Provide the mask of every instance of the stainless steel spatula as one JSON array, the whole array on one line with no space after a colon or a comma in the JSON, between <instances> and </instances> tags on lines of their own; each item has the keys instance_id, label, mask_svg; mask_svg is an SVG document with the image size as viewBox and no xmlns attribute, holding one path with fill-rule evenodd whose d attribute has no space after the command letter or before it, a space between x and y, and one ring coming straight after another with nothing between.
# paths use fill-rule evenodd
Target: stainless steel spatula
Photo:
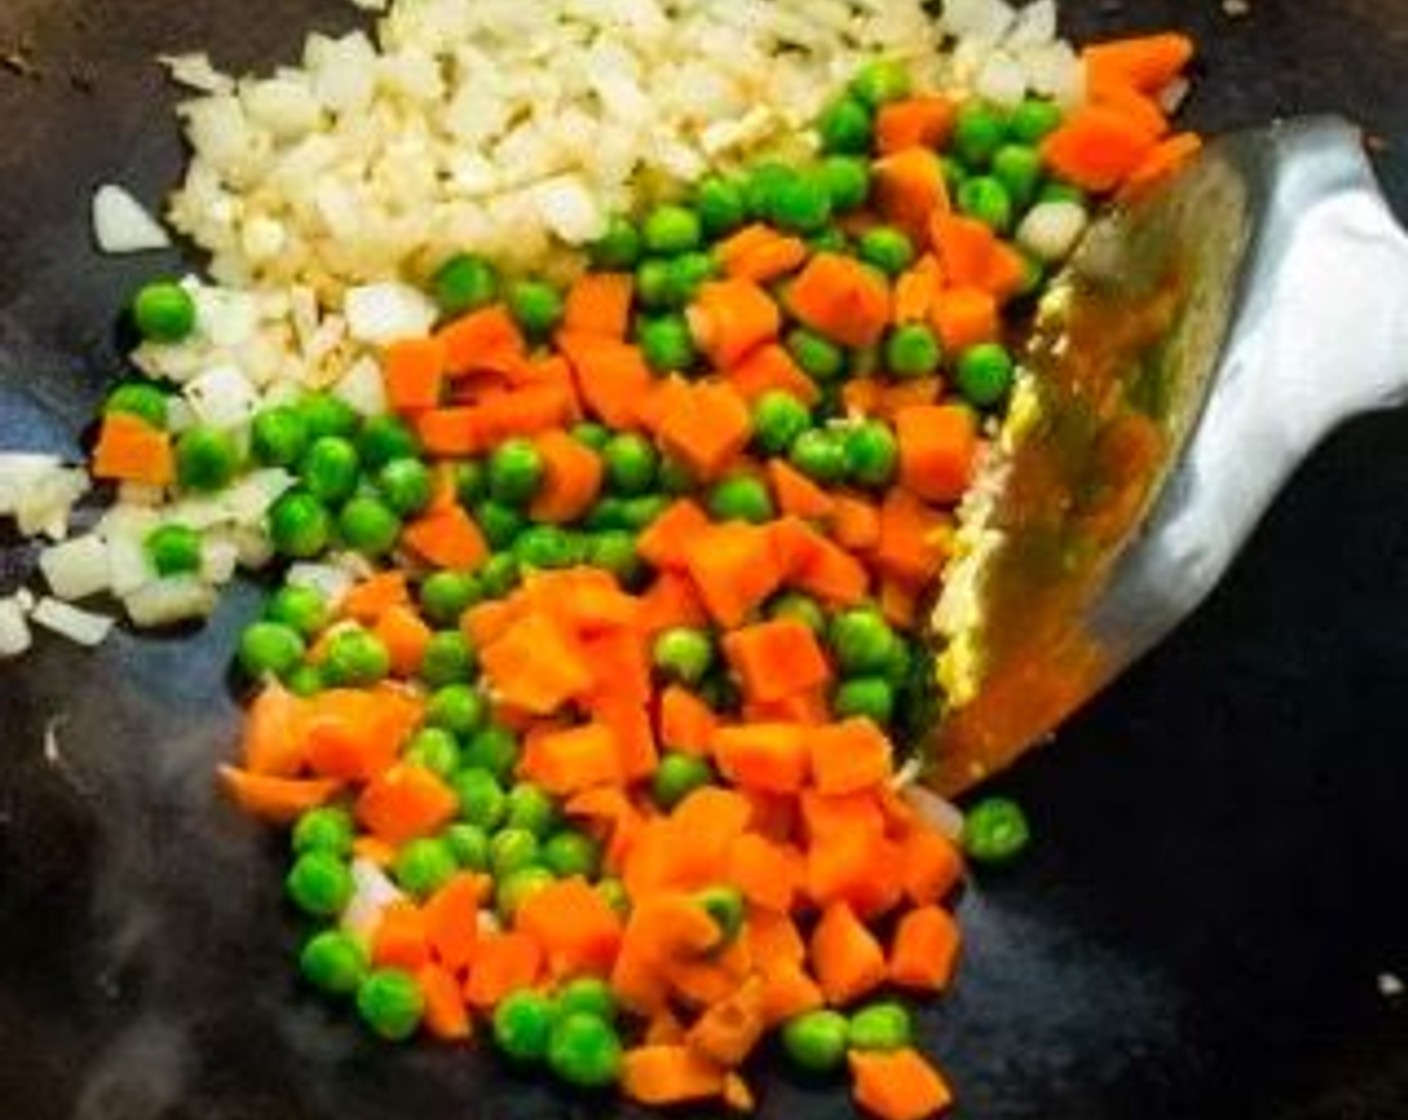
<instances>
[{"instance_id":1,"label":"stainless steel spatula","mask_svg":"<svg viewBox=\"0 0 1408 1120\"><path fill-rule=\"evenodd\" d=\"M1158 192L1096 224L1043 302L1008 419L970 502L934 623L940 637L939 676L949 701L933 742L931 780L943 792L955 793L1012 762L1164 636L1207 596L1290 473L1332 427L1355 413L1395 405L1408 398L1408 242L1378 190L1357 129L1338 119L1313 119L1224 138Z\"/></svg>"}]
</instances>

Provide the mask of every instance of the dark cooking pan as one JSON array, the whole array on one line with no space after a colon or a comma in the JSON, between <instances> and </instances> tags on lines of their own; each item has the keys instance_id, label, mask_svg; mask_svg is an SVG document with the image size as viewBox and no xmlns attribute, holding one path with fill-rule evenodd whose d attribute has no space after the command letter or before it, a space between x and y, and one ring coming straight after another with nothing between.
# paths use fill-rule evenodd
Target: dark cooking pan
<instances>
[{"instance_id":1,"label":"dark cooking pan","mask_svg":"<svg viewBox=\"0 0 1408 1120\"><path fill-rule=\"evenodd\" d=\"M1388 974L1408 977L1408 687L1408 415L1358 421L1301 471L1225 584L1191 624L1001 784L1030 807L1039 843L1020 868L981 879L962 902L971 947L955 994L923 1014L923 1031L957 1084L959 1115L974 1118L1384 1120L1408 1117L1408 1000L1386 994ZM593 1116L599 1109L514 1078L482 1054L378 1047L299 990L289 965L293 931L281 924L276 852L269 839L215 797L209 772L230 744L238 715L222 678L231 630L252 612L257 593L246 587L201 632L158 638L119 635L95 653L46 641L25 662L0 667L0 1116L6 1120L261 1120ZM167 91L151 59L158 51L204 46L231 66L267 65L292 55L308 27L343 28L357 13L338 1L0 0L0 446L72 450L101 385L118 367L112 310L151 264L96 259L87 242L85 200L96 181L112 176L153 199L171 183L181 160ZM1408 206L1408 0L1251 0L1249 14L1231 19L1215 1L1067 2L1073 34L1183 25L1205 48L1193 118L1213 130L1292 112L1341 109L1378 136L1389 194ZM778 1078L765 1085L766 1117L846 1115L841 1091ZM12 576L26 559L10 541L5 567Z\"/></svg>"}]
</instances>

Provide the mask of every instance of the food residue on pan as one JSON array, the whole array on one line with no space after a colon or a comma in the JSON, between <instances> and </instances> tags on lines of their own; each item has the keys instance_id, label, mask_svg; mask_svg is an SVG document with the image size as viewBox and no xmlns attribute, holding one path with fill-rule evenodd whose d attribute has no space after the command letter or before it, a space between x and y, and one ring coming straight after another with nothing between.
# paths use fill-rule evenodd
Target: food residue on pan
<instances>
[{"instance_id":1,"label":"food residue on pan","mask_svg":"<svg viewBox=\"0 0 1408 1120\"><path fill-rule=\"evenodd\" d=\"M397 0L371 35L309 36L301 66L234 80L197 53L166 60L174 79L200 94L179 109L194 155L168 216L210 256L210 278L156 278L133 296L134 368L107 396L88 473L39 455L0 459L0 509L55 540L40 561L51 595L0 600L0 652L23 653L32 621L95 644L114 619L67 602L108 595L141 627L206 616L239 570L268 571L279 583L236 651L252 697L242 746L220 777L238 805L292 832L287 894L300 915L302 975L387 1040L488 1038L510 1059L588 1091L614 1087L646 1105L702 1100L752 1110L744 1064L770 1033L801 1070L848 1073L857 1104L883 1120L918 1120L949 1105L949 1086L915 1041L910 1004L948 989L960 946L951 904L965 864L1009 861L1030 837L1019 806L991 798L963 816L917 784L925 764L912 750L939 707L927 605L954 550L973 547L955 517L1020 382L1019 329L1098 207L1166 175L1198 146L1170 130L1192 44L1168 34L1074 50L1057 37L1055 5L951 0L937 21L915 0L555 4ZM166 236L125 191L110 185L94 200L95 236L113 252L158 249ZM112 499L92 530L64 539L90 475Z\"/></svg>"}]
</instances>

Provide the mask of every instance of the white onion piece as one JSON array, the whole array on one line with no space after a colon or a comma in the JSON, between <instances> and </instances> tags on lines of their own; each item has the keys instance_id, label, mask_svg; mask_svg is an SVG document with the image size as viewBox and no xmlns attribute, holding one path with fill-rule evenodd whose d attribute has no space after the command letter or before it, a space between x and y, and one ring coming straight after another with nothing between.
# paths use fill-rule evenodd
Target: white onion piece
<instances>
[{"instance_id":1,"label":"white onion piece","mask_svg":"<svg viewBox=\"0 0 1408 1120\"><path fill-rule=\"evenodd\" d=\"M34 485L35 481L47 473L64 469L61 460L56 456L44 454L19 452L0 453L0 515L14 515L23 494Z\"/></svg>"},{"instance_id":2,"label":"white onion piece","mask_svg":"<svg viewBox=\"0 0 1408 1120\"><path fill-rule=\"evenodd\" d=\"M92 226L95 239L101 251L111 254L123 254L164 249L170 247L171 239L165 230L147 210L126 190L114 184L104 184L97 189L92 200Z\"/></svg>"},{"instance_id":3,"label":"white onion piece","mask_svg":"<svg viewBox=\"0 0 1408 1120\"><path fill-rule=\"evenodd\" d=\"M207 617L216 608L217 593L197 576L187 573L158 579L137 588L122 599L131 622L142 627L158 627L190 619Z\"/></svg>"},{"instance_id":4,"label":"white onion piece","mask_svg":"<svg viewBox=\"0 0 1408 1120\"><path fill-rule=\"evenodd\" d=\"M334 396L342 400L365 418L383 414L387 409L384 382L381 371L376 361L368 356L357 361L337 383L332 390Z\"/></svg>"},{"instance_id":5,"label":"white onion piece","mask_svg":"<svg viewBox=\"0 0 1408 1120\"><path fill-rule=\"evenodd\" d=\"M0 598L0 658L16 657L28 650L32 644L32 635L25 614L24 606L17 595Z\"/></svg>"},{"instance_id":6,"label":"white onion piece","mask_svg":"<svg viewBox=\"0 0 1408 1120\"><path fill-rule=\"evenodd\" d=\"M233 577L240 560L240 546L232 536L219 533L207 534L202 542L200 576L207 584L222 585L229 582Z\"/></svg>"},{"instance_id":7,"label":"white onion piece","mask_svg":"<svg viewBox=\"0 0 1408 1120\"><path fill-rule=\"evenodd\" d=\"M581 245L598 238L605 231L606 215L581 177L576 175L563 175L540 183L533 191L533 198L544 224L557 236L570 245Z\"/></svg>"},{"instance_id":8,"label":"white onion piece","mask_svg":"<svg viewBox=\"0 0 1408 1120\"><path fill-rule=\"evenodd\" d=\"M355 579L340 567L330 564L306 562L297 562L290 566L285 578L288 584L312 589L320 594L329 608L334 609L339 605L353 585Z\"/></svg>"},{"instance_id":9,"label":"white onion piece","mask_svg":"<svg viewBox=\"0 0 1408 1120\"><path fill-rule=\"evenodd\" d=\"M964 824L964 815L957 806L928 788L917 783L911 783L901 790L901 795L922 821L938 830L956 843L961 836Z\"/></svg>"},{"instance_id":10,"label":"white onion piece","mask_svg":"<svg viewBox=\"0 0 1408 1120\"><path fill-rule=\"evenodd\" d=\"M381 915L386 907L404 898L403 894L378 866L365 859L356 856L349 865L354 887L354 891L340 918L341 928L359 937L370 938L375 931Z\"/></svg>"},{"instance_id":11,"label":"white onion piece","mask_svg":"<svg viewBox=\"0 0 1408 1120\"><path fill-rule=\"evenodd\" d=\"M1055 39L1057 30L1057 8L1055 0L1036 0L1018 11L1016 20L1005 40L1007 46L1015 47L1045 44Z\"/></svg>"},{"instance_id":12,"label":"white onion piece","mask_svg":"<svg viewBox=\"0 0 1408 1120\"><path fill-rule=\"evenodd\" d=\"M226 430L242 426L251 420L258 406L258 397L250 383L241 371L233 365L222 364L208 370L186 384L184 394L196 416L204 423L213 427Z\"/></svg>"},{"instance_id":13,"label":"white onion piece","mask_svg":"<svg viewBox=\"0 0 1408 1120\"><path fill-rule=\"evenodd\" d=\"M1022 247L1044 262L1050 263L1061 261L1070 254L1086 228L1088 219L1084 209L1077 203L1069 201L1050 201L1037 204L1024 217L1017 230L1016 239Z\"/></svg>"},{"instance_id":14,"label":"white onion piece","mask_svg":"<svg viewBox=\"0 0 1408 1120\"><path fill-rule=\"evenodd\" d=\"M47 548L40 555L38 564L53 594L63 600L81 599L108 589L110 582L110 572L107 543L97 534L88 534Z\"/></svg>"},{"instance_id":15,"label":"white onion piece","mask_svg":"<svg viewBox=\"0 0 1408 1120\"><path fill-rule=\"evenodd\" d=\"M999 42L1013 25L1016 15L1012 7L1001 0L946 0L943 7L942 22L948 32L962 39L970 39L993 43Z\"/></svg>"},{"instance_id":16,"label":"white onion piece","mask_svg":"<svg viewBox=\"0 0 1408 1120\"><path fill-rule=\"evenodd\" d=\"M278 498L294 485L293 475L281 468L264 468L250 473L223 495L223 503L232 521L241 526L253 526L259 524L268 510Z\"/></svg>"},{"instance_id":17,"label":"white onion piece","mask_svg":"<svg viewBox=\"0 0 1408 1120\"><path fill-rule=\"evenodd\" d=\"M36 623L78 644L90 647L95 646L105 639L114 624L114 620L109 616L77 608L52 597L46 596L41 598L29 616Z\"/></svg>"},{"instance_id":18,"label":"white onion piece","mask_svg":"<svg viewBox=\"0 0 1408 1120\"><path fill-rule=\"evenodd\" d=\"M351 336L359 341L377 344L385 344L400 338L417 337L428 333L438 314L435 304L418 289L398 281L353 287L346 292L344 311Z\"/></svg>"},{"instance_id":19,"label":"white onion piece","mask_svg":"<svg viewBox=\"0 0 1408 1120\"><path fill-rule=\"evenodd\" d=\"M53 540L63 540L67 535L67 524L73 504L88 491L90 484L86 472L79 468L59 468L34 477L19 497L14 511L19 532L27 536L42 534Z\"/></svg>"},{"instance_id":20,"label":"white onion piece","mask_svg":"<svg viewBox=\"0 0 1408 1120\"><path fill-rule=\"evenodd\" d=\"M172 80L178 84L202 93L226 93L235 87L232 78L216 70L205 52L193 52L179 55L159 56L159 60L166 68Z\"/></svg>"},{"instance_id":21,"label":"white onion piece","mask_svg":"<svg viewBox=\"0 0 1408 1120\"><path fill-rule=\"evenodd\" d=\"M976 76L975 91L980 98L1004 108L1014 108L1021 103L1026 94L1028 81L1026 71L1015 58L1003 51L997 51L989 55Z\"/></svg>"}]
</instances>

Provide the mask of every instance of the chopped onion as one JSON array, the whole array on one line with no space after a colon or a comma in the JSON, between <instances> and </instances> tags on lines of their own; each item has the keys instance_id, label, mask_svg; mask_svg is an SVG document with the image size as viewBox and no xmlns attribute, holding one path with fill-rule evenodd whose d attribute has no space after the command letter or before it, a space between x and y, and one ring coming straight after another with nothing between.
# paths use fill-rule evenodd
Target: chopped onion
<instances>
[{"instance_id":1,"label":"chopped onion","mask_svg":"<svg viewBox=\"0 0 1408 1120\"><path fill-rule=\"evenodd\" d=\"M240 546L232 536L218 533L210 533L202 540L200 577L207 583L219 586L227 583L233 578L240 559Z\"/></svg>"},{"instance_id":2,"label":"chopped onion","mask_svg":"<svg viewBox=\"0 0 1408 1120\"><path fill-rule=\"evenodd\" d=\"M1085 230L1088 220L1084 209L1077 203L1069 201L1049 201L1036 204L1024 217L1016 233L1016 239L1022 247L1044 262L1058 262L1068 256Z\"/></svg>"},{"instance_id":3,"label":"chopped onion","mask_svg":"<svg viewBox=\"0 0 1408 1120\"><path fill-rule=\"evenodd\" d=\"M26 489L19 496L15 511L16 523L21 534L28 536L42 534L53 540L63 540L67 535L68 520L74 503L88 491L90 484L87 474L82 469L64 467L43 473L31 479Z\"/></svg>"},{"instance_id":4,"label":"chopped onion","mask_svg":"<svg viewBox=\"0 0 1408 1120\"><path fill-rule=\"evenodd\" d=\"M209 370L187 383L183 393L200 422L224 430L239 427L250 421L258 407L258 398L253 388L242 372L232 365L223 364Z\"/></svg>"},{"instance_id":5,"label":"chopped onion","mask_svg":"<svg viewBox=\"0 0 1408 1120\"><path fill-rule=\"evenodd\" d=\"M123 603L132 622L141 627L156 627L196 618L204 618L214 611L217 601L217 595L214 589L197 576L188 573L160 578L144 585L124 596Z\"/></svg>"},{"instance_id":6,"label":"chopped onion","mask_svg":"<svg viewBox=\"0 0 1408 1120\"><path fill-rule=\"evenodd\" d=\"M545 181L534 188L533 195L539 213L547 227L557 236L570 245L582 245L597 238L604 232L606 216L580 176L574 175L562 175Z\"/></svg>"},{"instance_id":7,"label":"chopped onion","mask_svg":"<svg viewBox=\"0 0 1408 1120\"><path fill-rule=\"evenodd\" d=\"M405 896L378 866L361 857L355 857L349 865L354 887L353 893L341 916L340 923L343 929L358 936L369 938L374 932L382 913L388 905L402 900Z\"/></svg>"},{"instance_id":8,"label":"chopped onion","mask_svg":"<svg viewBox=\"0 0 1408 1120\"><path fill-rule=\"evenodd\" d=\"M947 31L959 38L994 43L999 42L1013 25L1016 15L1012 7L1001 0L945 0L942 17L943 24Z\"/></svg>"},{"instance_id":9,"label":"chopped onion","mask_svg":"<svg viewBox=\"0 0 1408 1120\"><path fill-rule=\"evenodd\" d=\"M956 805L916 781L904 787L900 794L922 820L956 842L961 836L964 824L964 815Z\"/></svg>"},{"instance_id":10,"label":"chopped onion","mask_svg":"<svg viewBox=\"0 0 1408 1120\"><path fill-rule=\"evenodd\" d=\"M52 597L44 596L38 602L29 616L34 622L81 645L92 647L105 640L115 621L109 616L77 608Z\"/></svg>"},{"instance_id":11,"label":"chopped onion","mask_svg":"<svg viewBox=\"0 0 1408 1120\"><path fill-rule=\"evenodd\" d=\"M122 254L165 249L171 246L170 236L151 214L126 190L114 184L104 184L95 192L92 202L92 226L96 242L103 253Z\"/></svg>"},{"instance_id":12,"label":"chopped onion","mask_svg":"<svg viewBox=\"0 0 1408 1120\"><path fill-rule=\"evenodd\" d=\"M331 564L299 562L290 566L286 575L286 582L291 585L305 587L318 592L330 609L336 609L353 585L355 579L340 567Z\"/></svg>"},{"instance_id":13,"label":"chopped onion","mask_svg":"<svg viewBox=\"0 0 1408 1120\"><path fill-rule=\"evenodd\" d=\"M12 516L16 514L23 496L42 478L47 474L65 469L61 460L56 456L43 454L19 452L0 452L0 515Z\"/></svg>"},{"instance_id":14,"label":"chopped onion","mask_svg":"<svg viewBox=\"0 0 1408 1120\"><path fill-rule=\"evenodd\" d=\"M387 282L351 288L346 293L344 310L351 336L359 341L382 344L401 338L421 336L428 333L437 316L435 304L418 289L399 282Z\"/></svg>"},{"instance_id":15,"label":"chopped onion","mask_svg":"<svg viewBox=\"0 0 1408 1120\"><path fill-rule=\"evenodd\" d=\"M250 473L223 495L223 503L231 518L237 525L252 526L260 524L268 510L278 498L294 485L295 480L291 474L282 468L264 468Z\"/></svg>"},{"instance_id":16,"label":"chopped onion","mask_svg":"<svg viewBox=\"0 0 1408 1120\"><path fill-rule=\"evenodd\" d=\"M979 97L1004 108L1013 108L1021 103L1026 94L1028 81L1026 72L1015 58L1003 51L994 51L985 61L978 73L975 84L975 91Z\"/></svg>"},{"instance_id":17,"label":"chopped onion","mask_svg":"<svg viewBox=\"0 0 1408 1120\"><path fill-rule=\"evenodd\" d=\"M108 589L111 582L107 543L97 534L88 534L47 548L39 555L39 566L53 594L63 600L81 599Z\"/></svg>"},{"instance_id":18,"label":"chopped onion","mask_svg":"<svg viewBox=\"0 0 1408 1120\"><path fill-rule=\"evenodd\" d=\"M25 608L17 595L0 598L0 657L7 658L19 656L28 650L32 644L32 635L25 614Z\"/></svg>"},{"instance_id":19,"label":"chopped onion","mask_svg":"<svg viewBox=\"0 0 1408 1120\"><path fill-rule=\"evenodd\" d=\"M342 400L364 417L378 416L386 411L385 385L380 368L375 360L367 356L358 360L337 383L333 389L333 395Z\"/></svg>"}]
</instances>

